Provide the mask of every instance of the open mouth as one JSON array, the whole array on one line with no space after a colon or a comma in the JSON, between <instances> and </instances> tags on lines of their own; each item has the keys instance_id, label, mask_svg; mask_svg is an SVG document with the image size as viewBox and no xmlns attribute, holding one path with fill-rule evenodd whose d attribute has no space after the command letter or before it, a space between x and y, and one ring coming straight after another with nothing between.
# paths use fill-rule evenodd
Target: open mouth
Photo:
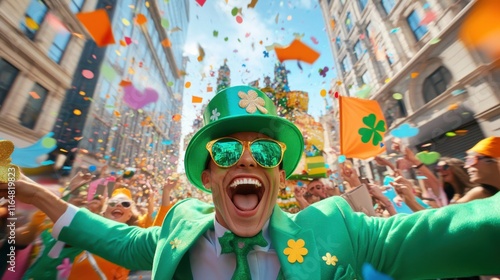
<instances>
[{"instance_id":1,"label":"open mouth","mask_svg":"<svg viewBox=\"0 0 500 280\"><path fill-rule=\"evenodd\" d=\"M263 196L265 190L261 182L254 178L235 178L229 186L228 191L228 195L233 203L234 206L241 211L251 211L255 209L259 204Z\"/></svg>"},{"instance_id":2,"label":"open mouth","mask_svg":"<svg viewBox=\"0 0 500 280\"><path fill-rule=\"evenodd\" d=\"M113 218L114 219L116 220L121 218L123 215L124 214L123 211L122 211L118 209L114 210L111 213L111 214Z\"/></svg>"}]
</instances>

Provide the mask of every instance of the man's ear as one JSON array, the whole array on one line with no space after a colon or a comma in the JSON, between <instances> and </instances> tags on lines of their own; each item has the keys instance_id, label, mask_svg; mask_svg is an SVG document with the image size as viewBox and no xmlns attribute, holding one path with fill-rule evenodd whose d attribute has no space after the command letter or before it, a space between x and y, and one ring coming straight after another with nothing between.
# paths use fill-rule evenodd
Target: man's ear
<instances>
[{"instance_id":1,"label":"man's ear","mask_svg":"<svg viewBox=\"0 0 500 280\"><path fill-rule=\"evenodd\" d=\"M202 183L206 189L210 189L211 188L210 179L210 173L208 169L207 169L203 171L201 175Z\"/></svg>"}]
</instances>

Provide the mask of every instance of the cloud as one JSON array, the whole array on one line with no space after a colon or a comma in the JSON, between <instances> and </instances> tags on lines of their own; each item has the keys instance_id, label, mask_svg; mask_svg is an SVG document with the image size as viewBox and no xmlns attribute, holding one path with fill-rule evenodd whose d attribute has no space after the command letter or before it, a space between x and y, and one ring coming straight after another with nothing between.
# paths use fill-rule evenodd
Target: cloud
<instances>
[{"instance_id":1,"label":"cloud","mask_svg":"<svg viewBox=\"0 0 500 280\"><path fill-rule=\"evenodd\" d=\"M391 135L398 138L409 138L415 136L419 133L419 129L417 127L413 127L409 124L405 123L395 129L391 131Z\"/></svg>"}]
</instances>

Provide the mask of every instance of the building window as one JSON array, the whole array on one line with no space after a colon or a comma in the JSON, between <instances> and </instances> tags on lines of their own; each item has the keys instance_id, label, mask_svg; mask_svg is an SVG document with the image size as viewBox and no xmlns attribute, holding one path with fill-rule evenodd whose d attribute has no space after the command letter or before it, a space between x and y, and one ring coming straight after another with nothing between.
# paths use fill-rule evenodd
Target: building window
<instances>
[{"instance_id":1,"label":"building window","mask_svg":"<svg viewBox=\"0 0 500 280\"><path fill-rule=\"evenodd\" d=\"M43 0L31 0L30 4L27 9L24 17L21 21L20 26L21 24L21 29L28 38L34 39L35 35L44 19L46 14L47 14L48 8Z\"/></svg>"},{"instance_id":2,"label":"building window","mask_svg":"<svg viewBox=\"0 0 500 280\"><path fill-rule=\"evenodd\" d=\"M392 98L388 98L382 105L384 113L384 116L386 120L387 127L391 127L394 122L395 121L399 119L407 117L407 112L403 100L396 100Z\"/></svg>"},{"instance_id":3,"label":"building window","mask_svg":"<svg viewBox=\"0 0 500 280\"><path fill-rule=\"evenodd\" d=\"M77 13L81 11L82 8L85 1L86 0L71 0L70 5L70 9L73 13Z\"/></svg>"},{"instance_id":4,"label":"building window","mask_svg":"<svg viewBox=\"0 0 500 280\"><path fill-rule=\"evenodd\" d=\"M357 40L357 41L354 46L354 53L357 61L358 60L359 60L363 54L364 53L364 49L363 48L360 40Z\"/></svg>"},{"instance_id":5,"label":"building window","mask_svg":"<svg viewBox=\"0 0 500 280\"><path fill-rule=\"evenodd\" d=\"M70 40L71 36L72 35L68 32L61 32L56 35L53 43L49 50L48 56L55 62L58 63L60 62L66 48Z\"/></svg>"},{"instance_id":6,"label":"building window","mask_svg":"<svg viewBox=\"0 0 500 280\"><path fill-rule=\"evenodd\" d=\"M335 43L338 50L341 48L342 44L340 36L337 36L336 39Z\"/></svg>"},{"instance_id":7,"label":"building window","mask_svg":"<svg viewBox=\"0 0 500 280\"><path fill-rule=\"evenodd\" d=\"M342 65L341 63L342 69L342 70L344 73L351 70L351 66L352 67L349 59L348 56L345 56L342 60Z\"/></svg>"},{"instance_id":8,"label":"building window","mask_svg":"<svg viewBox=\"0 0 500 280\"><path fill-rule=\"evenodd\" d=\"M365 71L362 75L361 79L362 79L363 84L370 84L371 82L371 77L368 71Z\"/></svg>"},{"instance_id":9,"label":"building window","mask_svg":"<svg viewBox=\"0 0 500 280\"><path fill-rule=\"evenodd\" d=\"M31 129L35 127L36 122L39 117L42 110L43 105L47 98L48 90L37 84L36 83L29 94L30 96L28 99L28 101L24 107L20 119L21 125Z\"/></svg>"},{"instance_id":10,"label":"building window","mask_svg":"<svg viewBox=\"0 0 500 280\"><path fill-rule=\"evenodd\" d=\"M395 6L395 0L382 0L381 3L381 4L387 15L389 15L391 11L392 11Z\"/></svg>"},{"instance_id":11,"label":"building window","mask_svg":"<svg viewBox=\"0 0 500 280\"><path fill-rule=\"evenodd\" d=\"M352 20L351 13L349 12L347 12L345 23L346 27L348 33L352 30L353 26L354 25Z\"/></svg>"},{"instance_id":12,"label":"building window","mask_svg":"<svg viewBox=\"0 0 500 280\"><path fill-rule=\"evenodd\" d=\"M451 74L449 70L445 67L441 66L434 72L425 79L423 86L423 92L425 103L427 103L441 94L446 91L451 81Z\"/></svg>"},{"instance_id":13,"label":"building window","mask_svg":"<svg viewBox=\"0 0 500 280\"><path fill-rule=\"evenodd\" d=\"M12 65L6 61L0 58L0 107L2 106L13 84L15 79L17 76L19 72L19 70Z\"/></svg>"},{"instance_id":14,"label":"building window","mask_svg":"<svg viewBox=\"0 0 500 280\"><path fill-rule=\"evenodd\" d=\"M372 22L369 22L366 27L365 30L367 39L368 38L372 38L370 37L375 35L374 29L373 31L373 27L371 23Z\"/></svg>"},{"instance_id":15,"label":"building window","mask_svg":"<svg viewBox=\"0 0 500 280\"><path fill-rule=\"evenodd\" d=\"M364 11L365 7L366 8L368 0L358 0L360 7L360 11Z\"/></svg>"},{"instance_id":16,"label":"building window","mask_svg":"<svg viewBox=\"0 0 500 280\"><path fill-rule=\"evenodd\" d=\"M420 18L416 11L414 11L407 17L407 21L417 41L421 41L419 40L428 32L427 28L423 25L420 25Z\"/></svg>"}]
</instances>

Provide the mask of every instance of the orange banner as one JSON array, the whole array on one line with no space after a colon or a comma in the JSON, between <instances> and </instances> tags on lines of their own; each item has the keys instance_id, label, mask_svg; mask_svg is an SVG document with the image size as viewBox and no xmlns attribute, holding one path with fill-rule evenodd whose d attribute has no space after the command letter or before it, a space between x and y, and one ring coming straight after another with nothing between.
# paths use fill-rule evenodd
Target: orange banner
<instances>
[{"instance_id":1,"label":"orange banner","mask_svg":"<svg viewBox=\"0 0 500 280\"><path fill-rule=\"evenodd\" d=\"M341 154L349 158L366 159L377 155L384 151L383 142L384 137L387 127L382 111L377 101L371 100L366 100L357 98L340 96L340 138Z\"/></svg>"}]
</instances>

